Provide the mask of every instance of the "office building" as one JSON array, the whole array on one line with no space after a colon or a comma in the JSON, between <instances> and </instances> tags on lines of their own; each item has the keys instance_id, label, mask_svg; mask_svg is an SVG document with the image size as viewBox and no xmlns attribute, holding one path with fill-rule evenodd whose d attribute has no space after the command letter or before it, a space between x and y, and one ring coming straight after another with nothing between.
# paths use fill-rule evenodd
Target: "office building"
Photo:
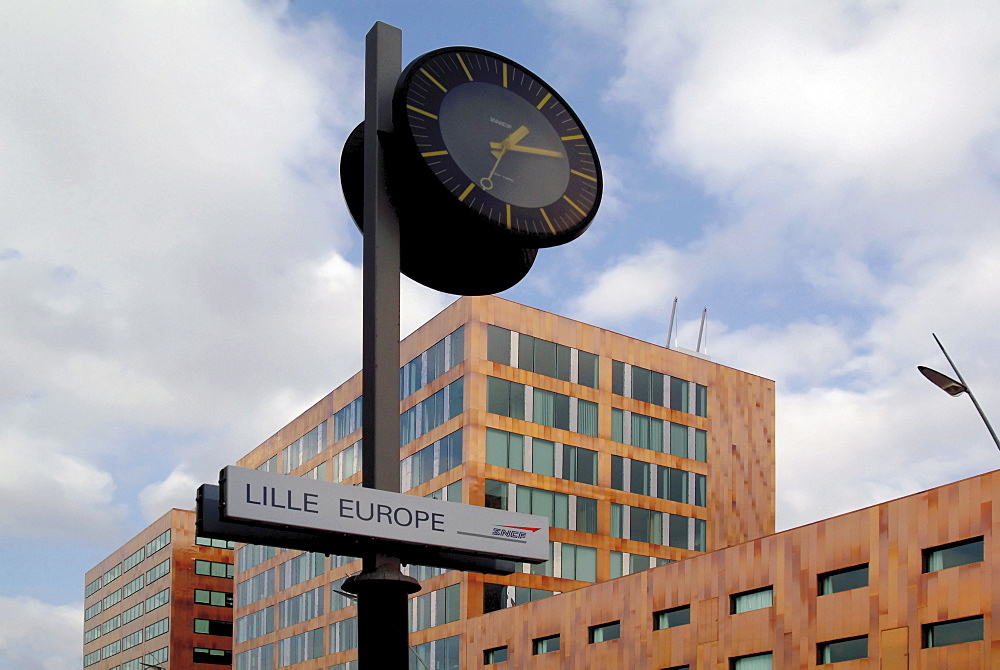
<instances>
[{"instance_id":1,"label":"office building","mask_svg":"<svg viewBox=\"0 0 1000 670\"><path fill-rule=\"evenodd\" d=\"M1000 508L1000 470L985 474L626 577L466 621L453 632L462 637L456 668L511 668L629 668L659 670L785 670L824 667L839 670L969 670L998 668L1000 632L991 614L1000 594L993 527L998 523L993 513Z\"/></svg>"},{"instance_id":2,"label":"office building","mask_svg":"<svg viewBox=\"0 0 1000 670\"><path fill-rule=\"evenodd\" d=\"M410 574L421 580L423 590L411 598L411 641L417 667L454 668L471 654L482 662L482 633L472 633L486 621L519 621L509 608L706 554L774 533L774 382L720 365L704 357L676 351L491 296L460 298L402 342L400 361L401 478L404 493L548 516L551 523L551 561L502 577L409 565ZM330 548L331 557L246 544L237 549L235 659L241 670L264 670L292 665L310 670L357 667L355 607L336 587L340 579L359 570L361 563ZM238 462L242 466L348 484L361 482L361 376L359 372Z\"/></svg>"},{"instance_id":3,"label":"office building","mask_svg":"<svg viewBox=\"0 0 1000 670\"><path fill-rule=\"evenodd\" d=\"M234 568L232 543L196 537L195 512L173 508L86 573L84 613L84 667L90 670L143 670L145 664L167 668L195 670L230 666L232 661L233 597Z\"/></svg>"}]
</instances>

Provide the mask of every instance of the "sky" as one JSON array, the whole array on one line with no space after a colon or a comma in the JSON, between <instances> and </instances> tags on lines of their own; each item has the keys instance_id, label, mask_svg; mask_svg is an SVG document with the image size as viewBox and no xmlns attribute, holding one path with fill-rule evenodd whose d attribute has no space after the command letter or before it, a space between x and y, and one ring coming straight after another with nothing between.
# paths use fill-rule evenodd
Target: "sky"
<instances>
[{"instance_id":1,"label":"sky","mask_svg":"<svg viewBox=\"0 0 1000 670\"><path fill-rule=\"evenodd\" d=\"M988 415L1000 416L998 344L1000 329L1000 4L987 0L760 0L750 3L697 0L356 0L183 2L12 0L0 11L0 490L0 667L59 670L81 667L84 572L171 507L192 507L195 490L361 368L361 240L343 204L337 167L345 138L362 117L364 37L377 19L403 29L403 63L437 47L466 44L502 53L540 75L574 107L596 144L605 174L605 201L587 234L567 245L542 251L527 278L503 297L665 345L673 299L678 297L678 346L694 349L703 307L708 307L707 352L714 361L776 380L777 524L782 530L991 470L1000 457L972 402L947 396L917 374L919 364L954 375L930 334L937 333ZM409 332L456 299L403 280L401 320Z\"/></svg>"}]
</instances>

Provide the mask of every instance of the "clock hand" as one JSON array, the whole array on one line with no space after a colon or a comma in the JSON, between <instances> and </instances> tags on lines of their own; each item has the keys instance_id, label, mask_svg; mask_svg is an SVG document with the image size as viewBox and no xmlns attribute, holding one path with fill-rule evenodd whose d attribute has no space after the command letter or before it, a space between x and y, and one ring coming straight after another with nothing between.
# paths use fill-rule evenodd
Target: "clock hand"
<instances>
[{"instance_id":1,"label":"clock hand","mask_svg":"<svg viewBox=\"0 0 1000 670\"><path fill-rule=\"evenodd\" d=\"M506 150L552 157L563 157L562 153L557 151L515 144L506 148ZM491 149L501 149L501 143L491 143Z\"/></svg>"},{"instance_id":2,"label":"clock hand","mask_svg":"<svg viewBox=\"0 0 1000 670\"><path fill-rule=\"evenodd\" d=\"M522 125L496 146L496 148L490 152L495 156L496 160L488 175L480 180L480 186L485 190L491 190L493 186L492 178L502 158L508 149L514 146L530 132L526 126ZM492 147L496 143L490 143Z\"/></svg>"}]
</instances>

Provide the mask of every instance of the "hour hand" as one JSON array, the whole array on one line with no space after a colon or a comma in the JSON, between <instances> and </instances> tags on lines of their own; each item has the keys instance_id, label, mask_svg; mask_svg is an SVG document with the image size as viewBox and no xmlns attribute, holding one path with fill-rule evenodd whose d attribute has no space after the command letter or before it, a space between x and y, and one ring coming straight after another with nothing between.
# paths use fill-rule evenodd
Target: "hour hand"
<instances>
[{"instance_id":1,"label":"hour hand","mask_svg":"<svg viewBox=\"0 0 1000 670\"><path fill-rule=\"evenodd\" d=\"M530 131L526 126L522 125L505 138L502 142L491 142L491 153L498 159L508 150L516 146L518 142L528 135Z\"/></svg>"},{"instance_id":2,"label":"hour hand","mask_svg":"<svg viewBox=\"0 0 1000 670\"><path fill-rule=\"evenodd\" d=\"M514 144L514 145L506 147L506 150L552 157L560 157L564 156L561 152L552 150ZM491 148L495 150L504 148L502 143L495 143L491 143Z\"/></svg>"}]
</instances>

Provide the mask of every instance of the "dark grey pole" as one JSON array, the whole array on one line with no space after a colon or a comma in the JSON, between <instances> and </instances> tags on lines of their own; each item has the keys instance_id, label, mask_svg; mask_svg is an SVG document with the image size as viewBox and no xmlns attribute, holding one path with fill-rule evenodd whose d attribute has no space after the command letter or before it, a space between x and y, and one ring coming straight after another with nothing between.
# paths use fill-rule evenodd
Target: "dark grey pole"
<instances>
[{"instance_id":1,"label":"dark grey pole","mask_svg":"<svg viewBox=\"0 0 1000 670\"><path fill-rule=\"evenodd\" d=\"M967 393L981 417L997 447L1000 451L1000 440L997 435L980 405L969 387L936 334L932 333L932 335L957 376L959 381L964 387L965 392Z\"/></svg>"},{"instance_id":2,"label":"dark grey pole","mask_svg":"<svg viewBox=\"0 0 1000 670\"><path fill-rule=\"evenodd\" d=\"M363 413L362 484L366 487L396 492L400 489L399 460L400 437L399 422L399 297L400 265L399 223L387 195L382 137L392 131L391 104L392 94L401 69L401 30L378 21L368 33L366 41L364 171L363 325ZM402 669L407 667L409 630L407 595L420 590L419 583L401 573L399 557L382 554L363 557L363 572L344 584L344 588L358 594L358 653L360 670Z\"/></svg>"}]
</instances>

